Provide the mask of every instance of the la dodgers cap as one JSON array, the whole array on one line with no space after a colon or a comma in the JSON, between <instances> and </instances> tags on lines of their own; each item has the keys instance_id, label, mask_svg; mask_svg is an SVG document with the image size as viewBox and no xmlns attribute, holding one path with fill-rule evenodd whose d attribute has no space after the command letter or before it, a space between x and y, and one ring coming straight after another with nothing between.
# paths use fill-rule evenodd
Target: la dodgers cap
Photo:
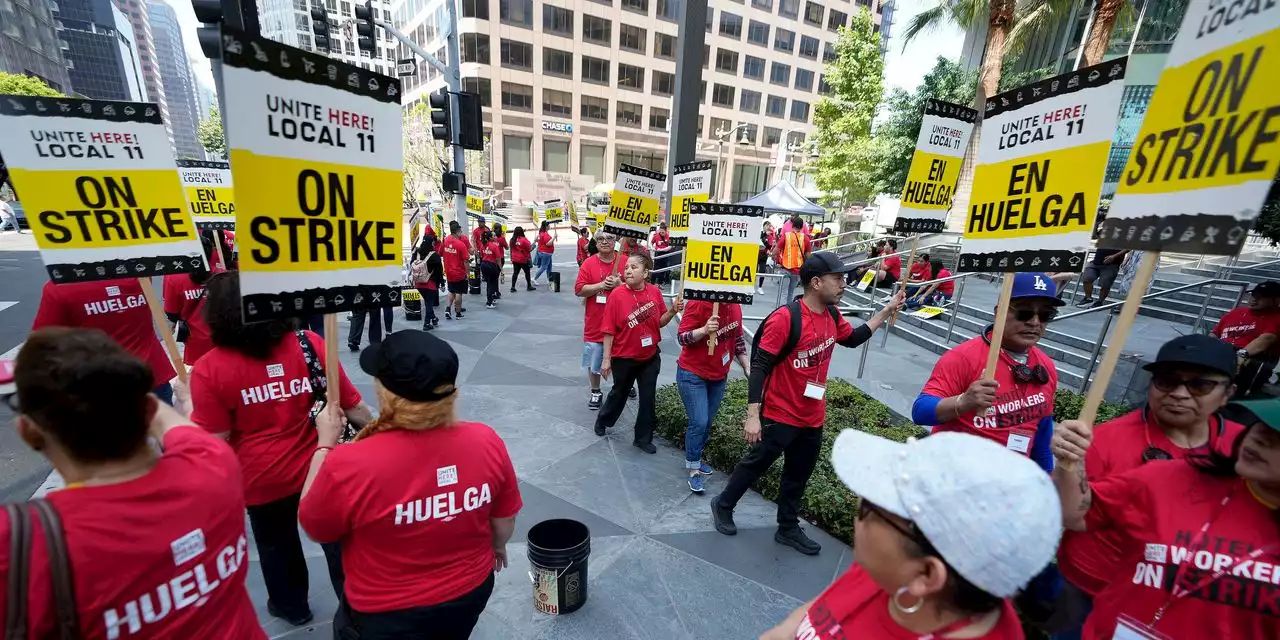
<instances>
[{"instance_id":1,"label":"la dodgers cap","mask_svg":"<svg viewBox=\"0 0 1280 640\"><path fill-rule=\"evenodd\" d=\"M1237 358L1235 348L1223 341L1208 335L1190 334L1173 338L1161 346L1154 361L1145 365L1143 369L1150 371L1170 365L1189 365L1202 367L1219 372L1228 376L1235 376L1237 367Z\"/></svg>"},{"instance_id":2,"label":"la dodgers cap","mask_svg":"<svg viewBox=\"0 0 1280 640\"><path fill-rule=\"evenodd\" d=\"M979 436L948 432L900 443L854 430L845 430L837 438L830 458L838 478L856 494L887 511L911 521L952 568L971 583L993 596L1004 598L1015 595L1054 558L1062 527L1060 500L1048 474L1028 458Z\"/></svg>"},{"instance_id":3,"label":"la dodgers cap","mask_svg":"<svg viewBox=\"0 0 1280 640\"><path fill-rule=\"evenodd\" d=\"M435 401L450 396L457 388L452 388L441 394L435 390L442 386L455 384L459 366L457 354L447 342L427 332L412 330L403 330L389 335L381 343L370 345L360 355L360 366L364 372L376 378L387 390L410 401L423 402Z\"/></svg>"},{"instance_id":4,"label":"la dodgers cap","mask_svg":"<svg viewBox=\"0 0 1280 640\"><path fill-rule=\"evenodd\" d=\"M1011 296L1011 300L1019 299L1036 298L1044 299L1051 302L1055 306L1064 306L1066 302L1056 297L1056 284L1044 272L1015 273Z\"/></svg>"}]
</instances>

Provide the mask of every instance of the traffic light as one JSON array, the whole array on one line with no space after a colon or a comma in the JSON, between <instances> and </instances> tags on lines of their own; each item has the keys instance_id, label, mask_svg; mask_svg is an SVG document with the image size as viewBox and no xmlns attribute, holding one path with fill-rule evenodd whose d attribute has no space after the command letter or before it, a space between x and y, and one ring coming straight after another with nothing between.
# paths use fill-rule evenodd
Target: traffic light
<instances>
[{"instance_id":1,"label":"traffic light","mask_svg":"<svg viewBox=\"0 0 1280 640\"><path fill-rule=\"evenodd\" d=\"M327 52L331 49L330 28L327 12L324 6L318 6L311 9L310 13L315 46L318 51Z\"/></svg>"},{"instance_id":2,"label":"traffic light","mask_svg":"<svg viewBox=\"0 0 1280 640\"><path fill-rule=\"evenodd\" d=\"M455 140L451 117L451 100L447 89L443 88L429 96L429 105L431 109L432 137L437 140L442 140L449 144L454 144Z\"/></svg>"},{"instance_id":3,"label":"traffic light","mask_svg":"<svg viewBox=\"0 0 1280 640\"><path fill-rule=\"evenodd\" d=\"M372 6L372 0L367 0L363 5L356 5L354 8L359 49L369 52L371 56L376 52L375 37L374 10Z\"/></svg>"},{"instance_id":4,"label":"traffic light","mask_svg":"<svg viewBox=\"0 0 1280 640\"><path fill-rule=\"evenodd\" d=\"M458 142L464 149L475 150L484 150L483 135L482 108L479 94L463 92L458 94L458 106L460 125L459 138Z\"/></svg>"}]
</instances>

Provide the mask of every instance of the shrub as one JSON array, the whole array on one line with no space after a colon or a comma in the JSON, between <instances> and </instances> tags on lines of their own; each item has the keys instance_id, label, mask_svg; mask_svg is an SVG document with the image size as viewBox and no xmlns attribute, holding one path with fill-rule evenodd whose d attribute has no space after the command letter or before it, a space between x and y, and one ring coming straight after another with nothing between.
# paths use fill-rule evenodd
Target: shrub
<instances>
[{"instance_id":1,"label":"shrub","mask_svg":"<svg viewBox=\"0 0 1280 640\"><path fill-rule=\"evenodd\" d=\"M1077 418L1084 403L1085 396L1072 391L1059 389L1055 394L1054 417L1055 421L1060 421ZM1132 408L1124 404L1103 402L1099 407L1095 424L1105 422L1130 412Z\"/></svg>"}]
</instances>

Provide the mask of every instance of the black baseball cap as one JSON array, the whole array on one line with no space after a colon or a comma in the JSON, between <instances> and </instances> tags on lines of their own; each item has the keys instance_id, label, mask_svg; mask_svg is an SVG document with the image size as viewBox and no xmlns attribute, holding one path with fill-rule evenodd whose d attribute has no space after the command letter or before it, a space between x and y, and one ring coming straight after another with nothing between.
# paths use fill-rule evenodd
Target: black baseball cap
<instances>
[{"instance_id":1,"label":"black baseball cap","mask_svg":"<svg viewBox=\"0 0 1280 640\"><path fill-rule=\"evenodd\" d=\"M1258 298L1273 298L1280 297L1280 282L1272 281L1266 281L1256 285L1250 292L1253 297Z\"/></svg>"},{"instance_id":2,"label":"black baseball cap","mask_svg":"<svg viewBox=\"0 0 1280 640\"><path fill-rule=\"evenodd\" d=\"M360 366L364 372L376 378L387 390L410 401L425 402L439 400L453 394L456 388L451 388L447 393L437 393L436 389L442 385L455 385L459 367L457 354L447 342L429 333L416 330L404 330L390 334L382 343L370 345L360 354Z\"/></svg>"},{"instance_id":3,"label":"black baseball cap","mask_svg":"<svg viewBox=\"0 0 1280 640\"><path fill-rule=\"evenodd\" d=\"M1170 365L1189 365L1203 367L1230 376L1235 376L1237 365L1235 349L1229 344L1211 336L1198 334L1192 334L1175 338L1167 342L1159 349L1156 360L1142 367L1149 372Z\"/></svg>"},{"instance_id":4,"label":"black baseball cap","mask_svg":"<svg viewBox=\"0 0 1280 640\"><path fill-rule=\"evenodd\" d=\"M828 251L820 251L812 253L806 258L799 271L802 283L806 288L813 277L820 277L829 273L844 273L852 271L854 267L846 265L835 253Z\"/></svg>"}]
</instances>

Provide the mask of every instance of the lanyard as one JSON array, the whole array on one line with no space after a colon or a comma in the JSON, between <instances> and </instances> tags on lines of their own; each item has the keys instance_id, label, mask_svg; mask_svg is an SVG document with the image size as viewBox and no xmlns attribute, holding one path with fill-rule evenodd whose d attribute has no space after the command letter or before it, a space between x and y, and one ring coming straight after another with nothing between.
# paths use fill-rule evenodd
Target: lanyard
<instances>
[{"instance_id":1,"label":"lanyard","mask_svg":"<svg viewBox=\"0 0 1280 640\"><path fill-rule=\"evenodd\" d=\"M937 640L946 635L954 633L975 624L985 614L981 614L970 617L957 620L941 628L929 633L919 636L917 640Z\"/></svg>"}]
</instances>

